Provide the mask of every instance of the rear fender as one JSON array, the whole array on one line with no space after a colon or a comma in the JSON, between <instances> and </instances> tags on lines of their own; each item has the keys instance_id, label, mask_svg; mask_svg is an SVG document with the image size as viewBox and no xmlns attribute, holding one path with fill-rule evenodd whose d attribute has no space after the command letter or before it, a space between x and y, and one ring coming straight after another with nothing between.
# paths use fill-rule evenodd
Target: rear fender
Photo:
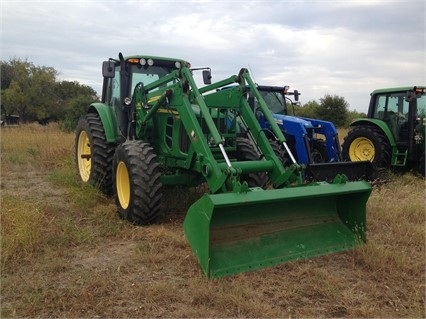
<instances>
[{"instance_id":1,"label":"rear fender","mask_svg":"<svg viewBox=\"0 0 426 319\"><path fill-rule=\"evenodd\" d=\"M88 113L98 113L102 122L106 137L108 143L115 143L118 141L118 137L116 127L117 127L115 118L114 117L112 113L111 115L111 108L107 105L103 103L92 103L89 108Z\"/></svg>"},{"instance_id":2,"label":"rear fender","mask_svg":"<svg viewBox=\"0 0 426 319\"><path fill-rule=\"evenodd\" d=\"M369 125L374 126L380 129L386 136L392 148L396 147L396 144L395 139L391 131L388 126L384 121L376 119L369 119L365 118L367 119L360 119L353 121L350 125L350 127L360 126L365 125Z\"/></svg>"}]
</instances>

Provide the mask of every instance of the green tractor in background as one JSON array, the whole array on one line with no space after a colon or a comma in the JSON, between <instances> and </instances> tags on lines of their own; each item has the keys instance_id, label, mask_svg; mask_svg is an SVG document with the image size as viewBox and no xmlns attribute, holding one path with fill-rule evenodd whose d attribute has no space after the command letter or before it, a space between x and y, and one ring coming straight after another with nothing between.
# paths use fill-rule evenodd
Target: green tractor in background
<instances>
[{"instance_id":1,"label":"green tractor in background","mask_svg":"<svg viewBox=\"0 0 426 319\"><path fill-rule=\"evenodd\" d=\"M413 87L406 87L379 89L372 91L367 118L359 118L351 123L352 128L344 139L342 146L342 152L344 159L352 161L371 161L376 168L400 168L409 169L413 168L425 176L425 135L426 113L426 86L415 86Z\"/></svg>"},{"instance_id":2,"label":"green tractor in background","mask_svg":"<svg viewBox=\"0 0 426 319\"><path fill-rule=\"evenodd\" d=\"M364 181L348 182L344 175L337 174L332 183L303 181L305 166L295 163L285 167L274 146L288 147L285 138L245 68L236 75L211 84L210 68L203 68L204 87L197 87L190 64L184 60L140 55L125 57L120 53L118 58L103 62L103 89L101 102L90 105L88 113L79 120L76 132L76 163L81 182L97 185L105 194L113 194L120 217L136 224L146 225L160 221L163 215L161 202L164 186L180 185L188 188L206 184L208 191L188 208L183 225L185 235L205 274L209 277L219 277L262 268L288 261L346 250L366 241L366 203L371 192L371 185ZM261 127L246 98L249 88L268 121L275 138L272 144ZM225 86L236 85L230 89L222 90Z\"/></svg>"}]
</instances>

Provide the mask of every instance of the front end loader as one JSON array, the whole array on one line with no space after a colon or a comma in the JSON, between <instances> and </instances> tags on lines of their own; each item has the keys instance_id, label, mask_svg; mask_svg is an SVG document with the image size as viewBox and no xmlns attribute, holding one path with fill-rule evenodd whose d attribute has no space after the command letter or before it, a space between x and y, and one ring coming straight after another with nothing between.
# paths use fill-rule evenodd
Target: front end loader
<instances>
[{"instance_id":1,"label":"front end loader","mask_svg":"<svg viewBox=\"0 0 426 319\"><path fill-rule=\"evenodd\" d=\"M286 153L285 161L290 163L295 162L306 165L306 178L318 181L332 181L336 174L344 174L350 181L363 180L374 180L377 175L370 161L362 161L352 162L343 160L338 133L337 129L333 123L325 120L296 116L294 108L291 116L288 104L293 106L298 102L300 93L297 90L289 91L289 86L277 86L257 85L258 90L262 96L273 115L275 121L280 129L284 134L291 153ZM258 110L258 105L249 93L248 100L256 115L261 126L264 130L270 140L276 140L274 133L269 130L270 126L262 112ZM289 97L294 96L294 101Z\"/></svg>"},{"instance_id":2,"label":"front end loader","mask_svg":"<svg viewBox=\"0 0 426 319\"><path fill-rule=\"evenodd\" d=\"M336 175L332 182L308 182L303 178L305 167L296 163L285 167L258 122L245 97L249 87L268 120L279 144L288 147L284 136L276 124L246 69L241 69L240 74L198 88L189 63L183 60L139 55L124 58L120 53L118 60L111 59L103 63L104 86L101 102L92 104L87 115L80 120L76 136L76 161L82 181L98 185L107 193L112 189L120 216L133 223L145 225L159 221L162 217L161 202L162 188L167 185L182 185L190 187L206 183L208 191L188 209L183 225L185 235L206 276L214 278L267 267L291 260L308 258L349 249L366 241L366 203L371 192L371 185L364 181L348 182L344 175ZM207 68L203 73L207 81L210 77ZM234 84L238 85L228 90L221 88ZM241 124L250 135L241 132Z\"/></svg>"}]
</instances>

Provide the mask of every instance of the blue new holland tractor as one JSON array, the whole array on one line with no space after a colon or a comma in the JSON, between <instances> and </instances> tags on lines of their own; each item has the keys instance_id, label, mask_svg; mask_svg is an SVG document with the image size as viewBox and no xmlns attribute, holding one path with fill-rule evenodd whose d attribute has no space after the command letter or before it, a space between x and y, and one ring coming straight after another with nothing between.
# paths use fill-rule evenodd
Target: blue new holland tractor
<instances>
[{"instance_id":1,"label":"blue new holland tractor","mask_svg":"<svg viewBox=\"0 0 426 319\"><path fill-rule=\"evenodd\" d=\"M308 167L307 172L314 179L323 180L336 175L336 173L344 173L350 180L367 179L371 179L373 174L371 162L366 161L358 162L358 163L343 161L341 148L337 130L332 122L316 119L289 115L290 111L288 105L292 106L298 102L300 93L296 90L290 92L288 86L272 86L258 85L257 88L260 94L265 101L276 122L286 138L288 149L279 151L284 162L290 164L294 163L303 164ZM266 133L273 144L275 138L264 115L256 104L256 100L249 91L248 94L248 100L250 105L253 109L262 128ZM293 97L294 101L290 98Z\"/></svg>"}]
</instances>

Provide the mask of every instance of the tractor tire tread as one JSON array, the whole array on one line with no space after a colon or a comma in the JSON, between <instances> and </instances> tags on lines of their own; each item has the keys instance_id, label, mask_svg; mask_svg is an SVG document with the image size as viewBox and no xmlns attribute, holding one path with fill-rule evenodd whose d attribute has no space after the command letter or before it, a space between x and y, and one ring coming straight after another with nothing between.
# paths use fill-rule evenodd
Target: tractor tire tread
<instances>
[{"instance_id":1,"label":"tractor tire tread","mask_svg":"<svg viewBox=\"0 0 426 319\"><path fill-rule=\"evenodd\" d=\"M386 136L382 131L382 130L374 126L368 125L362 125L360 126L356 126L352 128L344 139L342 146L342 155L344 160L350 161L349 150L351 143L357 138L361 137L365 137L369 139L374 145L375 149L375 157L372 162L373 165L378 168L389 168L391 163L391 147L388 140Z\"/></svg>"},{"instance_id":2,"label":"tractor tire tread","mask_svg":"<svg viewBox=\"0 0 426 319\"><path fill-rule=\"evenodd\" d=\"M237 154L236 156L238 160L258 160L259 156L254 148L251 143L249 139L243 137L239 137L236 139L237 145ZM267 184L269 179L267 174L264 172L260 172L258 173L250 173L242 175L242 180L246 181L249 187L265 187Z\"/></svg>"},{"instance_id":3,"label":"tractor tire tread","mask_svg":"<svg viewBox=\"0 0 426 319\"><path fill-rule=\"evenodd\" d=\"M92 170L90 174L89 181L91 184L97 187L106 195L112 195L113 190L112 173L112 167L113 157L115 149L115 144L107 143L105 132L100 118L97 113L89 113L79 118L78 125L77 124L76 145L79 137L79 133L83 130L85 130L89 138L91 144L92 164Z\"/></svg>"},{"instance_id":4,"label":"tractor tire tread","mask_svg":"<svg viewBox=\"0 0 426 319\"><path fill-rule=\"evenodd\" d=\"M127 209L122 208L117 197L116 179L114 174L114 188L117 206L119 210L120 217L138 225L147 225L157 222L162 217L161 204L162 193L161 191L162 185L160 180L161 174L157 160L156 154L150 144L142 141L131 140L121 144L117 149L114 158L114 173L115 171L119 161L123 161L126 165L129 174L130 190L130 203Z\"/></svg>"}]
</instances>

